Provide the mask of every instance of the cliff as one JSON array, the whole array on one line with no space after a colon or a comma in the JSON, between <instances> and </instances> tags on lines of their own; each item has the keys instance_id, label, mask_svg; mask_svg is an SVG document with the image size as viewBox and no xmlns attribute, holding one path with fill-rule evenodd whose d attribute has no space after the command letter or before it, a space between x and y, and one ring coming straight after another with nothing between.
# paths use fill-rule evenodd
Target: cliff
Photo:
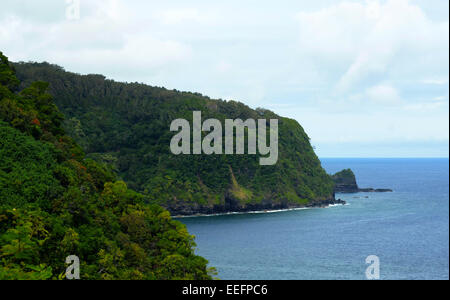
<instances>
[{"instance_id":1,"label":"cliff","mask_svg":"<svg viewBox=\"0 0 450 300\"><path fill-rule=\"evenodd\" d=\"M215 100L197 93L182 92L136 83L122 83L109 80L100 75L81 75L67 72L60 67L46 63L17 63L16 67L18 76L25 84L39 79L50 83L50 92L54 97L56 104L66 117L65 129L84 149L89 156L95 160L110 165L114 172L132 188L144 194L148 202L159 204L177 215L290 208L315 205L319 206L335 202L332 179L324 170L312 147L308 136L298 122L277 115L265 109L252 109L241 103L234 101ZM259 166L259 157L254 155L173 155L169 149L170 141L174 134L169 129L171 122L179 117L192 122L192 111L201 111L203 119L214 118L222 122L226 119L279 119L279 162L272 166Z\"/></svg>"}]
</instances>

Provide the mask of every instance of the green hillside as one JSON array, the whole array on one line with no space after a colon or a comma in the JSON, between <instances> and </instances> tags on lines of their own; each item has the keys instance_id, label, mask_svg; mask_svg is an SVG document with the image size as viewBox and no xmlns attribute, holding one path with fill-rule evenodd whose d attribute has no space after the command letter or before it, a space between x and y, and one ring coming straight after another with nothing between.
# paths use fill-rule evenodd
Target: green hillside
<instances>
[{"instance_id":1,"label":"green hillside","mask_svg":"<svg viewBox=\"0 0 450 300\"><path fill-rule=\"evenodd\" d=\"M124 181L116 181L116 175L105 165L86 158L82 150L64 131L61 126L65 119L52 102L52 98L46 91L48 84L43 82L30 82L19 92L19 83L7 58L0 51L0 279L63 279L66 268L66 256L75 255L79 257L81 265L81 279L209 279L206 260L194 254L195 243L183 224L171 219L169 212L159 206L146 204L144 196L128 188Z\"/></svg>"},{"instance_id":2,"label":"green hillside","mask_svg":"<svg viewBox=\"0 0 450 300\"><path fill-rule=\"evenodd\" d=\"M292 207L318 204L334 200L333 182L323 169L310 144L310 140L300 125L294 120L281 117L267 110L261 109L254 110L239 102L214 100L199 94L168 90L137 83L121 83L106 79L100 75L80 75L68 72L60 67L46 63L19 63L14 65L23 87L36 80L50 82L50 92L54 97L56 105L66 117L64 126L68 134L81 145L89 157L99 162L108 163L114 172L132 188L144 194L148 202L160 204L174 214L206 213ZM171 122L179 117L192 121L192 111L201 111L203 120L210 118L223 119L279 119L279 160L275 166L259 166L259 155L173 155L170 151L170 141L174 134L169 130Z\"/></svg>"}]
</instances>

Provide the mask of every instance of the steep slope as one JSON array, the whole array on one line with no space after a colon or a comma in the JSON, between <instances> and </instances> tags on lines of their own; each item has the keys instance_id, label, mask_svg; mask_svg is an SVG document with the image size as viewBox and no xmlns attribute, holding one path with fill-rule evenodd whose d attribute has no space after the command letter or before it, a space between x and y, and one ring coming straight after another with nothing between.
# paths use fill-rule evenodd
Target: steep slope
<instances>
[{"instance_id":1,"label":"steep slope","mask_svg":"<svg viewBox=\"0 0 450 300\"><path fill-rule=\"evenodd\" d=\"M46 93L47 84L43 82L34 82L17 94L19 81L6 57L0 52L0 279L62 279L66 269L66 256L77 255L81 264L81 279L211 279L207 271L207 260L195 255L193 237L189 235L184 225L171 219L169 212L156 205L145 204L143 196L127 188L125 183L116 179L106 166L85 158L82 150L70 137L66 136L61 126L63 117L54 104L50 95Z\"/></svg>"},{"instance_id":2,"label":"steep slope","mask_svg":"<svg viewBox=\"0 0 450 300\"><path fill-rule=\"evenodd\" d=\"M65 129L83 147L90 158L113 165L117 173L130 187L143 193L149 202L161 204L174 214L212 213L217 212L280 208L327 204L334 201L333 182L323 169L310 144L308 136L296 121L278 116L267 110L260 109L254 110L236 101L213 100L199 94L167 90L136 83L121 83L106 79L100 75L80 75L67 72L57 66L44 63L15 63L19 79L26 85L36 79L50 82L50 93L54 96L56 104L66 117ZM174 133L169 130L171 122L178 118L192 120L192 111L201 111L203 120L208 118L225 119L279 119L279 160L275 166L260 166L258 156L252 155L172 155L169 146Z\"/></svg>"}]
</instances>

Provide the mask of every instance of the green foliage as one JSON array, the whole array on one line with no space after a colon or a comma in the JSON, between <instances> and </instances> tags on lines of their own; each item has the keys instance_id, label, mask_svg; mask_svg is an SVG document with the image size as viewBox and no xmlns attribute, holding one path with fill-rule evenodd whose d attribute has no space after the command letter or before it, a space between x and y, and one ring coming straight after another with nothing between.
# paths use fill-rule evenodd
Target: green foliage
<instances>
[{"instance_id":1,"label":"green foliage","mask_svg":"<svg viewBox=\"0 0 450 300\"><path fill-rule=\"evenodd\" d=\"M355 175L351 169L345 169L333 175L332 178L335 183L335 184L344 185L350 185L355 184L356 186L356 179Z\"/></svg>"},{"instance_id":2,"label":"green foliage","mask_svg":"<svg viewBox=\"0 0 450 300\"><path fill-rule=\"evenodd\" d=\"M338 192L356 192L360 189L359 188L357 184L355 175L351 169L345 169L333 175L332 176L335 186L335 191Z\"/></svg>"},{"instance_id":3,"label":"green foliage","mask_svg":"<svg viewBox=\"0 0 450 300\"><path fill-rule=\"evenodd\" d=\"M19 80L15 77L15 72L8 59L6 56L5 57L1 51L0 53L0 98L2 98L8 95L9 95L18 88L19 84Z\"/></svg>"},{"instance_id":4,"label":"green foliage","mask_svg":"<svg viewBox=\"0 0 450 300\"><path fill-rule=\"evenodd\" d=\"M267 110L261 109L253 110L241 103L233 101L212 100L199 94L167 90L136 83L118 83L98 75L83 76L67 72L57 66L44 63L20 63L15 65L20 79L24 82L23 87L36 80L50 81L50 92L55 96L55 102L68 119L65 125L68 134L76 139L90 157L98 161L112 164L112 169L132 188L144 194L148 202L160 204L176 214L225 210L236 210L293 206L333 198L333 182L323 169L311 146L310 141L303 129L295 120L280 117ZM250 155L187 155L173 156L169 147L173 133L169 131L170 123L177 118L192 120L193 110L202 111L202 119L212 118L221 119L268 119L275 118L279 120L279 160L275 166L260 166L258 156Z\"/></svg>"},{"instance_id":5,"label":"green foliage","mask_svg":"<svg viewBox=\"0 0 450 300\"><path fill-rule=\"evenodd\" d=\"M39 251L49 237L49 234L45 227L43 213L39 211L35 211L29 212L15 209L9 210L0 207L0 279L15 280L43 280L51 278L52 274L52 268L46 265L41 263Z\"/></svg>"},{"instance_id":6,"label":"green foliage","mask_svg":"<svg viewBox=\"0 0 450 300\"><path fill-rule=\"evenodd\" d=\"M53 172L56 166L56 161L54 157L54 152L51 145L42 143L27 135L22 133L0 121L0 206L21 207L28 203L37 202L40 206L48 208L51 204L47 199L56 197L63 192L58 181L54 176Z\"/></svg>"},{"instance_id":7,"label":"green foliage","mask_svg":"<svg viewBox=\"0 0 450 300\"><path fill-rule=\"evenodd\" d=\"M24 280L63 279L66 268L65 257L76 254L81 260L81 279L211 279L207 265L207 261L194 253L195 244L193 238L182 224L171 219L169 212L158 206L146 204L142 195L128 188L124 181L116 181L116 176L108 165L86 158L80 147L69 137L65 135L62 126L63 119L46 90L49 84L37 82L17 93L18 82L7 59L0 52L0 279L20 279Z\"/></svg>"}]
</instances>

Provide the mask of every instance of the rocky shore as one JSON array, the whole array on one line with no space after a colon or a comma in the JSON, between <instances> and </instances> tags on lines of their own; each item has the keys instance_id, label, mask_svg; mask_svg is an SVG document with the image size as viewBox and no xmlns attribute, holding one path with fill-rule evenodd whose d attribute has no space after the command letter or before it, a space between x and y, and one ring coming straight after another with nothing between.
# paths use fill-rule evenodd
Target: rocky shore
<instances>
[{"instance_id":1,"label":"rocky shore","mask_svg":"<svg viewBox=\"0 0 450 300\"><path fill-rule=\"evenodd\" d=\"M314 201L305 205L264 204L256 205L249 204L244 206L235 205L231 205L231 203L227 203L226 205L215 205L210 207L193 205L191 206L181 205L169 207L167 208L172 215L178 217L204 215L218 215L225 214L259 212L261 213L268 212L286 210L292 210L306 208L315 208L313 207L323 208L334 205L345 205L346 201L339 199L335 199L334 196L332 198L328 199Z\"/></svg>"},{"instance_id":2,"label":"rocky shore","mask_svg":"<svg viewBox=\"0 0 450 300\"><path fill-rule=\"evenodd\" d=\"M361 192L368 193L374 193L393 192L393 190L385 188L381 188L377 189L373 188L360 188L357 183L355 175L351 169L346 169L331 176L335 185L334 194L327 199L320 199L314 200L306 204L301 204L297 205L284 203L276 204L269 202L257 204L243 204L231 199L225 199L225 204L221 205L201 205L197 203L187 203L183 201L173 201L166 207L173 216L180 216L217 215L239 213L273 212L273 211L320 207L321 208L328 207L334 205L345 205L346 201L340 199L336 199L335 194L338 193L357 193Z\"/></svg>"}]
</instances>

